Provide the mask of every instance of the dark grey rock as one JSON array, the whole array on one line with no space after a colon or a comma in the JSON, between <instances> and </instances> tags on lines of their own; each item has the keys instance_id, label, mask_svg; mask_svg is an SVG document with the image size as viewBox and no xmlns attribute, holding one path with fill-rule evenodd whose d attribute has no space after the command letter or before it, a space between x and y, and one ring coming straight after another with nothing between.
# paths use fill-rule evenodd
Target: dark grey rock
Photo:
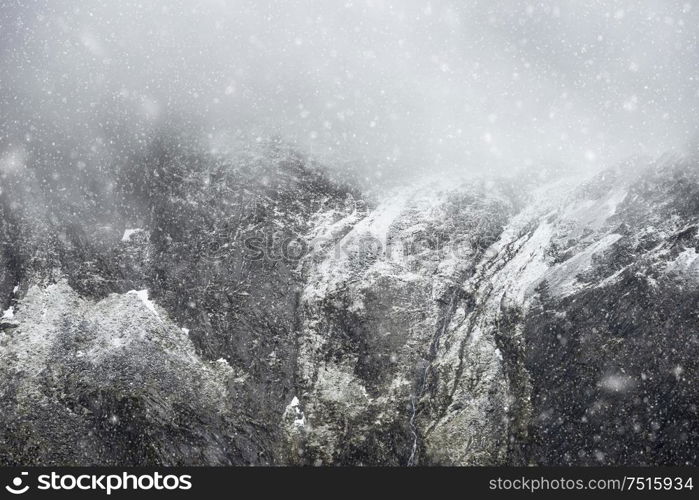
<instances>
[{"instance_id":1,"label":"dark grey rock","mask_svg":"<svg viewBox=\"0 0 699 500\"><path fill-rule=\"evenodd\" d=\"M488 178L421 183L366 201L356 185L339 180L277 142L223 161L180 139L159 141L119 168L105 169L104 179L79 179L71 186L47 179L48 165L3 176L0 194L0 302L7 313L0 322L0 368L4 382L0 399L0 450L6 465L272 464L459 465L528 464L695 464L698 437L696 369L699 290L699 178L696 159L635 160L582 181L563 171L542 188L535 174L513 179Z\"/></svg>"}]
</instances>

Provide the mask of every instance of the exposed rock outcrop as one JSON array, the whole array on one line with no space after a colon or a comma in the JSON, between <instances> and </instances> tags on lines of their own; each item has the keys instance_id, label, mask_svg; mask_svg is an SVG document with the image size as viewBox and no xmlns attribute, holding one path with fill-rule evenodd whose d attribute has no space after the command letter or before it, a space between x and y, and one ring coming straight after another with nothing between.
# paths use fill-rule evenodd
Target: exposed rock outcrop
<instances>
[{"instance_id":1,"label":"exposed rock outcrop","mask_svg":"<svg viewBox=\"0 0 699 500\"><path fill-rule=\"evenodd\" d=\"M236 438L235 415L238 409L230 403L235 397L235 371L223 360L208 363L197 356L187 335L157 310L144 293L114 294L96 303L81 298L64 281L42 288L33 285L24 298L16 316L19 326L2 334L0 353L3 384L0 404L3 463L59 465L94 464L116 465L126 463L175 465L207 463L220 465L246 461L253 457L236 456L234 449Z\"/></svg>"},{"instance_id":2,"label":"exposed rock outcrop","mask_svg":"<svg viewBox=\"0 0 699 500\"><path fill-rule=\"evenodd\" d=\"M421 182L366 201L358 189L333 180L305 159L277 145L230 162L171 144L158 144L148 154L113 173L110 202L97 207L85 197L62 198L58 186L45 187L35 171L2 180L0 296L4 310L0 363L5 382L0 399L1 450L6 464L288 464L477 465L504 464L695 464L698 436L696 371L699 346L699 175L696 160L667 158L652 164L638 160L587 179L551 175Z\"/></svg>"}]
</instances>

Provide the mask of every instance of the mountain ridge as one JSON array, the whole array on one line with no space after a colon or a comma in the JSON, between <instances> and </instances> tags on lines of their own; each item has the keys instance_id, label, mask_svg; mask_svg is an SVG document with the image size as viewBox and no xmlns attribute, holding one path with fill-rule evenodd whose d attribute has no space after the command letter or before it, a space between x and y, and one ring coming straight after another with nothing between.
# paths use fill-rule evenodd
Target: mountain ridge
<instances>
[{"instance_id":1,"label":"mountain ridge","mask_svg":"<svg viewBox=\"0 0 699 500\"><path fill-rule=\"evenodd\" d=\"M426 180L365 202L360 189L334 181L301 156L274 148L240 166L165 144L113 175L113 211L79 219L92 209L88 199L38 203L54 196L39 183L29 191L2 189L1 300L14 317L3 320L0 355L10 378L43 394L38 402L6 390L1 398L5 427L45 436L26 454L6 431L2 440L6 464L69 465L101 463L158 464L460 465L533 464L695 464L698 433L693 377L696 372L699 289L699 177L695 159L667 157L655 161L635 160L582 180L563 173L543 185L537 176ZM144 317L143 332L166 331L165 342L133 332L141 349L152 353L158 375L121 344L100 343L104 358L124 360L109 370L88 362L92 380L78 377L75 344L97 342L107 323L127 321L130 315ZM76 324L68 307L46 332L53 368L38 358L34 372L25 371L16 357L33 344L25 338L42 326L42 312L29 313L41 294L53 294L75 305L76 317L93 317L92 325ZM130 419L120 402L128 391L118 386L93 402L103 383L124 369L143 384L127 396L141 416L130 427L105 430L104 418ZM198 396L205 411L161 403L159 378L173 377L174 397L192 391L193 380L207 380L213 389ZM82 455L66 451L81 439L57 419L45 419L46 407L69 412L90 437ZM67 401L58 386L76 378L82 380ZM125 316L102 309L105 299ZM100 230L110 213L118 223ZM122 451L110 457L105 442ZM191 349L187 363L181 359L182 349ZM136 300L143 289L150 304Z\"/></svg>"}]
</instances>

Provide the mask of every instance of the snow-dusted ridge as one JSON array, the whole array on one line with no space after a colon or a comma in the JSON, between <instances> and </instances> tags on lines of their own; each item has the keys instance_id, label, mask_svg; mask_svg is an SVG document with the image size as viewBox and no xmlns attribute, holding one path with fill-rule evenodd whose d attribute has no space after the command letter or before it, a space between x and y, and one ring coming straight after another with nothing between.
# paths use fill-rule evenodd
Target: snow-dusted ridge
<instances>
[{"instance_id":1,"label":"snow-dusted ridge","mask_svg":"<svg viewBox=\"0 0 699 500\"><path fill-rule=\"evenodd\" d=\"M299 368L303 387L308 393L304 415L310 425L303 438L312 449L333 450L347 438L327 416L341 410L359 420L382 408L382 422L403 421L411 442L403 458L409 466L427 459L450 463L497 463L507 452L497 444L509 434L523 432L533 410L523 358L524 323L502 329L512 318L538 314L542 300L561 302L599 289L614 289L632 273L638 274L642 262L666 258L656 250L642 250L643 258L633 263L617 262L617 254L639 241L629 237L629 225L638 223L632 216L654 217L652 205L642 204L637 181L640 174L621 170L595 177L564 176L544 184L518 184L514 198L507 179L443 184L423 181L392 191L365 215L354 212L333 222L332 228L319 227L316 234L337 235L336 246L323 245L304 262L303 320ZM696 252L687 247L663 268L669 274L696 275ZM373 347L370 353L337 351L343 336L359 336ZM392 250L411 247L413 240L444 234L449 244L424 248L412 253ZM595 386L613 394L636 387L635 383L617 383L618 377L602 374ZM360 374L366 362L379 371L366 379ZM509 425L493 425L493 415L500 415ZM643 278L652 285L656 280L646 271ZM555 317L566 321L565 311L557 311ZM448 401L438 410L433 401ZM385 380L377 390L375 376ZM335 459L321 453L323 463ZM378 357L377 361L361 360L366 356ZM392 362L408 368L397 371ZM518 380L505 374L519 372ZM485 236L497 233L491 242ZM352 325L362 325L358 334Z\"/></svg>"},{"instance_id":2,"label":"snow-dusted ridge","mask_svg":"<svg viewBox=\"0 0 699 500\"><path fill-rule=\"evenodd\" d=\"M594 177L423 179L363 202L358 193L312 177L308 193L295 163L277 184L273 177L257 186L250 177L238 192L239 172L198 189L196 176L187 180L186 201L171 193L159 230L147 225L148 238L129 234L124 245L113 236L110 252L92 256L90 248L69 246L54 254L70 259L76 247L86 259L58 263L48 274L30 267L41 260L25 261L26 272L4 275L5 311L0 321L0 366L9 385L0 415L20 414L42 441L32 448L75 459L61 443L93 432L97 445L84 456L97 463L106 445L134 454L130 441L119 442L116 430L103 437L93 430L129 421L134 429L149 429L144 438L160 463L246 463L418 465L570 464L688 462L694 452L692 409L695 392L697 267L699 182L691 164L654 165L632 172L616 169ZM306 243L309 250L298 260L244 259L243 242L266 231L283 232ZM46 419L45 407L62 419ZM40 238L37 249L51 248Z\"/></svg>"}]
</instances>

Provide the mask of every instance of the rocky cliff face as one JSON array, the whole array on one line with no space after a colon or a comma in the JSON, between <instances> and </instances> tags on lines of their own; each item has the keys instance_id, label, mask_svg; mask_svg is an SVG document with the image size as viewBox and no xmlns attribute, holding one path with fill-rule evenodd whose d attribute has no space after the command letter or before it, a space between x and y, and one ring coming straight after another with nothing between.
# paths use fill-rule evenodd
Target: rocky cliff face
<instances>
[{"instance_id":1,"label":"rocky cliff face","mask_svg":"<svg viewBox=\"0 0 699 500\"><path fill-rule=\"evenodd\" d=\"M585 180L562 174L504 179L428 180L367 200L358 189L331 179L306 160L278 146L228 162L171 144L159 144L146 155L111 173L107 183L83 183L80 192L34 170L3 172L0 269L2 395L0 401L1 455L5 464L305 464L468 465L511 464L695 464L699 430L696 381L699 320L699 171L696 160L666 158L654 163L632 162Z\"/></svg>"}]
</instances>

